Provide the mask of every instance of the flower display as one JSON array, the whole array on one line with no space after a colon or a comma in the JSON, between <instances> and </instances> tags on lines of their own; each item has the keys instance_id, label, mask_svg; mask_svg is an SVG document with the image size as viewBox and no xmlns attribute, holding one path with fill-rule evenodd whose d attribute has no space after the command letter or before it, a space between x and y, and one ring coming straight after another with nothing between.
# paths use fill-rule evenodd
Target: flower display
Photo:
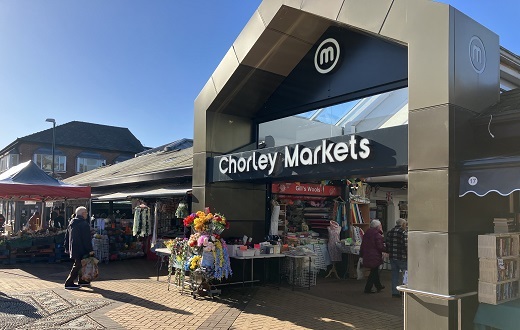
<instances>
[{"instance_id":1,"label":"flower display","mask_svg":"<svg viewBox=\"0 0 520 330\"><path fill-rule=\"evenodd\" d=\"M210 212L199 211L188 216L183 220L184 226L188 227L192 227L195 231L200 232L209 232L219 234L225 229L229 229L229 225L224 216L218 213L214 214Z\"/></svg>"},{"instance_id":2,"label":"flower display","mask_svg":"<svg viewBox=\"0 0 520 330\"><path fill-rule=\"evenodd\" d=\"M220 238L220 234L226 229L230 227L224 215L217 213L211 213L208 207L204 211L199 211L191 214L184 218L183 222L185 227L191 227L194 232L185 243L189 251L192 256L185 261L184 269L194 271L200 271L209 279L216 279L221 280L228 277L232 274L229 258L225 242Z\"/></svg>"}]
</instances>

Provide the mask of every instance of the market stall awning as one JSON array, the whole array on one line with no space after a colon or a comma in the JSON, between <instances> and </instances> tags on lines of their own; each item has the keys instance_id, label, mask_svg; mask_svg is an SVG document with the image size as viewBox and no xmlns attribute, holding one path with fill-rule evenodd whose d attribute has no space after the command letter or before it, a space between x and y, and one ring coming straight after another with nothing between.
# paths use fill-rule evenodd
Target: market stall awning
<instances>
[{"instance_id":1,"label":"market stall awning","mask_svg":"<svg viewBox=\"0 0 520 330\"><path fill-rule=\"evenodd\" d=\"M191 192L192 187L190 187L165 188L154 189L146 191L133 193L132 194L128 196L132 198L153 197L176 196L181 196L186 195L190 190Z\"/></svg>"},{"instance_id":2,"label":"market stall awning","mask_svg":"<svg viewBox=\"0 0 520 330\"><path fill-rule=\"evenodd\" d=\"M122 200L134 198L147 198L156 197L183 196L187 194L193 188L190 186L177 186L173 187L167 187L163 188L147 189L133 190L131 189L119 192L112 193L104 195L97 196L92 199L96 200L106 201L113 200Z\"/></svg>"},{"instance_id":3,"label":"market stall awning","mask_svg":"<svg viewBox=\"0 0 520 330\"><path fill-rule=\"evenodd\" d=\"M32 161L27 161L11 168L0 174L0 199L8 199L13 200L28 201L32 200L37 201L74 199L91 198L91 188L87 186L78 186L67 184L50 176Z\"/></svg>"},{"instance_id":4,"label":"market stall awning","mask_svg":"<svg viewBox=\"0 0 520 330\"><path fill-rule=\"evenodd\" d=\"M108 194L106 195L102 195L94 197L93 195L93 198L95 200L124 200L128 198L128 192L117 192L115 193Z\"/></svg>"},{"instance_id":5,"label":"market stall awning","mask_svg":"<svg viewBox=\"0 0 520 330\"><path fill-rule=\"evenodd\" d=\"M495 158L489 158L467 161L463 165L460 174L460 178L459 197L472 193L481 197L491 192L495 192L505 197L515 191L520 191L520 157L497 157Z\"/></svg>"}]
</instances>

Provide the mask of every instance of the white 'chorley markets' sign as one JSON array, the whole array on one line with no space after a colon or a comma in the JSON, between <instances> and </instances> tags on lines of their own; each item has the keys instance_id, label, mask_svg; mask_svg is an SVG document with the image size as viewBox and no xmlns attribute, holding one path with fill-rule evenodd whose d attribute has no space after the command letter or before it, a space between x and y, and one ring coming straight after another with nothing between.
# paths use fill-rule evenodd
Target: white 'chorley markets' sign
<instances>
[{"instance_id":1,"label":"white 'chorley markets' sign","mask_svg":"<svg viewBox=\"0 0 520 330\"><path fill-rule=\"evenodd\" d=\"M349 158L353 160L364 159L368 158L370 154L370 141L365 138L358 141L353 134L348 142L333 142L325 139L320 142L322 143L314 148L303 147L298 144L291 146L286 146L283 154L280 152L262 153L254 151L252 154L246 157L237 157L233 155L222 156L219 162L219 171L223 174L227 174L244 173L252 171L268 171L268 175L272 174L279 159L283 158L283 164L285 168L341 162L345 161Z\"/></svg>"}]
</instances>

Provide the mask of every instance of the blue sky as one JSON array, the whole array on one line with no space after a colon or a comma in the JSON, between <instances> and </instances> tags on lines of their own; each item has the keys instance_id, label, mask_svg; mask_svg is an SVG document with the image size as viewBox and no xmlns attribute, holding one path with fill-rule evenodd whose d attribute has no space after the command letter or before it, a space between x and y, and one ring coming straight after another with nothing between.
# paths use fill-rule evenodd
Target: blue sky
<instances>
[{"instance_id":1,"label":"blue sky","mask_svg":"<svg viewBox=\"0 0 520 330\"><path fill-rule=\"evenodd\" d=\"M198 1L176 0L44 0L0 0L0 148L23 136L52 127L44 120L49 117L55 118L58 124L76 120L129 128L144 145L152 147L193 135L193 101L224 55L262 0L208 0ZM520 11L520 0L449 0L444 2L452 5L500 35L501 45L520 55L520 35L515 27Z\"/></svg>"}]
</instances>

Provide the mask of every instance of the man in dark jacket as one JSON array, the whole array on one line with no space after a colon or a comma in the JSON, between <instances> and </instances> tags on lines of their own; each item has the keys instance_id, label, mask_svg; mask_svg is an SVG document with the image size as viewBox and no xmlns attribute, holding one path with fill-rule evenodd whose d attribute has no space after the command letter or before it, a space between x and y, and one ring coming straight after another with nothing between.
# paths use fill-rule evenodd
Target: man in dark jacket
<instances>
[{"instance_id":1,"label":"man in dark jacket","mask_svg":"<svg viewBox=\"0 0 520 330\"><path fill-rule=\"evenodd\" d=\"M362 239L362 243L360 249L360 255L363 259L363 266L370 269L370 273L366 283L364 293L374 293L371 288L375 286L378 293L385 287L380 283L379 272L379 267L383 262L382 252L385 252L385 245L380 221L376 220L372 220L370 224L370 228L367 230Z\"/></svg>"},{"instance_id":2,"label":"man in dark jacket","mask_svg":"<svg viewBox=\"0 0 520 330\"><path fill-rule=\"evenodd\" d=\"M392 272L392 297L402 297L396 288L400 281L400 270L404 273L407 269L407 221L403 219L398 219L394 228L389 231L386 236L386 245L390 260Z\"/></svg>"},{"instance_id":3,"label":"man in dark jacket","mask_svg":"<svg viewBox=\"0 0 520 330\"><path fill-rule=\"evenodd\" d=\"M92 239L91 236L90 226L87 220L88 216L86 207L78 207L76 210L76 217L71 220L66 232L64 246L66 253L69 253L70 258L74 260L74 263L70 273L65 283L65 289L77 289L81 286L87 286L91 284L80 279L77 284L74 283L78 277L82 266L81 261L85 255L93 255Z\"/></svg>"}]
</instances>

